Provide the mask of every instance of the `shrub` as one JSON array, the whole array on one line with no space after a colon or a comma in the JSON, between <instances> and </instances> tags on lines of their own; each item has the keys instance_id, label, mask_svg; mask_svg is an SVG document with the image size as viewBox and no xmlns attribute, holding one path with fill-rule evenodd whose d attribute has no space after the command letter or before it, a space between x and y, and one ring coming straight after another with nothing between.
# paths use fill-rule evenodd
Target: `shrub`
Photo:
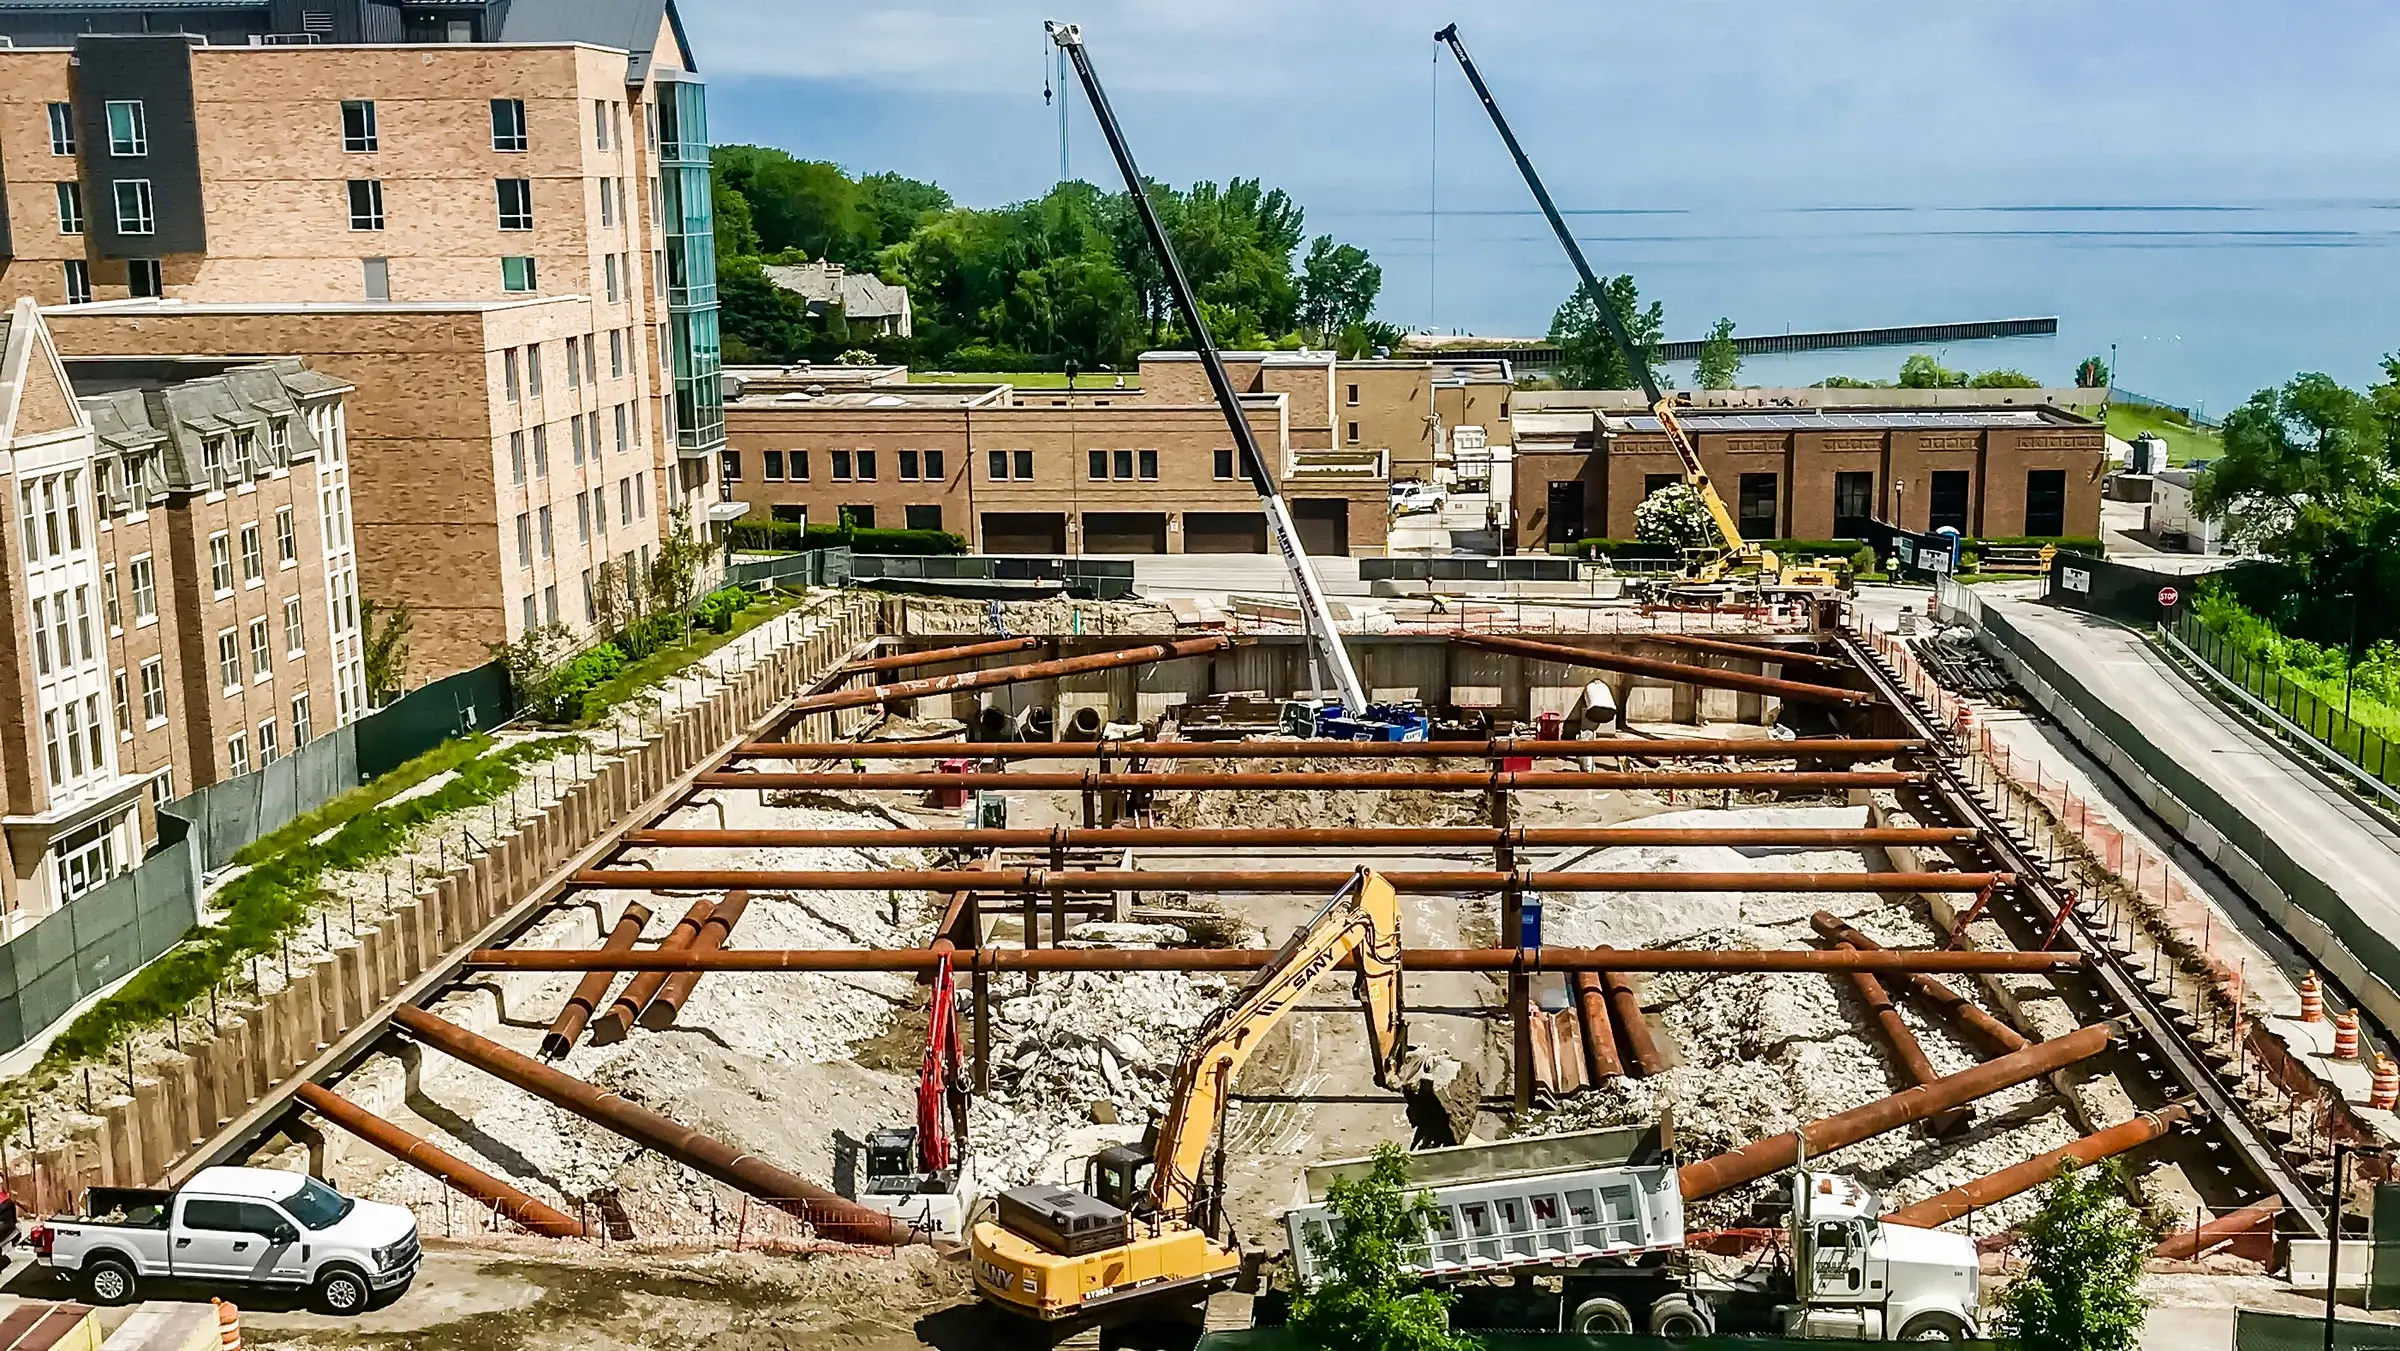
<instances>
[{"instance_id":1,"label":"shrub","mask_svg":"<svg viewBox=\"0 0 2400 1351\"><path fill-rule=\"evenodd\" d=\"M752 593L738 586L730 586L718 590L704 597L697 608L697 616L700 623L717 633L725 633L731 630L736 615L752 603Z\"/></svg>"}]
</instances>

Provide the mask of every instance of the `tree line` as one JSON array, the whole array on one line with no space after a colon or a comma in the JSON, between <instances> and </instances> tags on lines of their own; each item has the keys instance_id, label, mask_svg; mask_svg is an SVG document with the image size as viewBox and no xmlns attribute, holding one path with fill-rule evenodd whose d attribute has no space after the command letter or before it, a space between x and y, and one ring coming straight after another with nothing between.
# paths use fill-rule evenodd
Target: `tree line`
<instances>
[{"instance_id":1,"label":"tree line","mask_svg":"<svg viewBox=\"0 0 2400 1351\"><path fill-rule=\"evenodd\" d=\"M960 206L940 186L890 173L860 175L768 147L733 145L711 154L723 350L729 363L821 359L862 348L883 359L959 369L1012 370L1126 368L1146 348L1189 345L1130 197L1079 181L1061 183L1039 198L991 209ZM1238 177L1229 183L1149 184L1149 193L1202 303L1203 317L1220 345L1250 347L1335 346L1353 354L1397 342L1401 330L1372 319L1382 273L1364 249L1304 230L1304 211L1281 189ZM853 333L839 312L811 314L806 301L769 280L768 266L823 260L909 288L915 334L907 339Z\"/></svg>"}]
</instances>

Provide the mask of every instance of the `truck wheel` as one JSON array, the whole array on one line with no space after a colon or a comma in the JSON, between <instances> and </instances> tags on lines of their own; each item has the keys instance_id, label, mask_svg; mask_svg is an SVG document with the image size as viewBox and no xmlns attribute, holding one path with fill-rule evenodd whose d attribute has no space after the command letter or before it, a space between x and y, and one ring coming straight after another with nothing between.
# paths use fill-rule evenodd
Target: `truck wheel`
<instances>
[{"instance_id":1,"label":"truck wheel","mask_svg":"<svg viewBox=\"0 0 2400 1351\"><path fill-rule=\"evenodd\" d=\"M1588 1299L1576 1306L1569 1323L1570 1331L1586 1335L1629 1335L1635 1331L1635 1323L1631 1313L1624 1304L1612 1298L1601 1296Z\"/></svg>"},{"instance_id":2,"label":"truck wheel","mask_svg":"<svg viewBox=\"0 0 2400 1351\"><path fill-rule=\"evenodd\" d=\"M366 1277L355 1269L337 1266L326 1270L319 1278L313 1290L313 1303L320 1312L331 1315L348 1316L364 1312L371 1298L372 1290Z\"/></svg>"},{"instance_id":3,"label":"truck wheel","mask_svg":"<svg viewBox=\"0 0 2400 1351\"><path fill-rule=\"evenodd\" d=\"M1668 1294L1654 1302L1648 1314L1649 1335L1670 1340L1681 1340L1708 1336L1713 1330L1713 1320L1706 1304L1683 1294Z\"/></svg>"},{"instance_id":4,"label":"truck wheel","mask_svg":"<svg viewBox=\"0 0 2400 1351\"><path fill-rule=\"evenodd\" d=\"M137 1279L133 1268L121 1259L109 1256L99 1256L88 1261L81 1272L81 1286L87 1298L96 1305L117 1307L136 1299Z\"/></svg>"},{"instance_id":5,"label":"truck wheel","mask_svg":"<svg viewBox=\"0 0 2400 1351\"><path fill-rule=\"evenodd\" d=\"M1939 1312L1927 1312L1910 1319L1900 1332L1897 1340L1952 1343L1967 1341L1965 1326L1954 1316Z\"/></svg>"}]
</instances>

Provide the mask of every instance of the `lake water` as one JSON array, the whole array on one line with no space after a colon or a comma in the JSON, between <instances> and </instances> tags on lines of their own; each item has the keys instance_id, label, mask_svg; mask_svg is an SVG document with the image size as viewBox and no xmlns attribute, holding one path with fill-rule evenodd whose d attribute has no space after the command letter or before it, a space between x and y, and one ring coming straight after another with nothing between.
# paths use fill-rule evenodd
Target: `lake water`
<instances>
[{"instance_id":1,"label":"lake water","mask_svg":"<svg viewBox=\"0 0 2400 1351\"><path fill-rule=\"evenodd\" d=\"M1668 339L1698 338L1719 314L1732 317L1743 334L2057 315L2058 336L1952 344L1938 353L1946 365L1972 370L2013 367L2050 383L2069 383L2076 363L2117 343L2120 386L2216 415L2300 370L2322 370L2355 387L2378 379L2381 354L2400 349L2400 200L2331 200L2211 204L1787 207L1572 213L1569 221L1596 271L1634 274L1645 297L1665 301ZM1317 209L1308 224L1366 246L1385 268L1382 315L1397 322L1499 335L1538 335L1574 282L1570 266L1539 215L1529 208L1442 214L1430 251L1425 211ZM1749 357L1743 384L1805 384L1832 374L1891 379L1909 348Z\"/></svg>"}]
</instances>

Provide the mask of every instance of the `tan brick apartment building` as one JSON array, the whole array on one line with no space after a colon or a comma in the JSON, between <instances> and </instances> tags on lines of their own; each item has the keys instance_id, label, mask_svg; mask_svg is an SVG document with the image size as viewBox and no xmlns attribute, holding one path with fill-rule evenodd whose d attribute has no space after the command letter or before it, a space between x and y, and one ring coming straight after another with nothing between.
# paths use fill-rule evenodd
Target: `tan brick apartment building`
<instances>
[{"instance_id":1,"label":"tan brick apartment building","mask_svg":"<svg viewBox=\"0 0 2400 1351\"><path fill-rule=\"evenodd\" d=\"M1869 517L1921 531L1950 526L1969 536L2097 536L2100 518L2100 479L2107 457L2102 427L2053 407L2051 408L1693 411L1682 414L1706 469L1749 539L1857 539ZM1518 482L1515 506L1519 547L1535 550L1584 538L1632 538L1635 507L1651 490L1682 479L1681 465L1652 416L1591 411L1520 413L1516 421Z\"/></svg>"},{"instance_id":2,"label":"tan brick apartment building","mask_svg":"<svg viewBox=\"0 0 2400 1351\"><path fill-rule=\"evenodd\" d=\"M0 450L8 567L0 571L0 678L18 715L0 720L0 936L12 937L26 924L137 862L155 833L155 806L186 791L262 766L365 711L341 382L290 359L254 364L177 360L61 361L29 297L18 302L0 339Z\"/></svg>"},{"instance_id":3,"label":"tan brick apartment building","mask_svg":"<svg viewBox=\"0 0 2400 1351\"><path fill-rule=\"evenodd\" d=\"M577 467L576 439L602 436L609 492L622 480L649 494L620 532L656 541L661 510L706 537L721 496L709 478L723 439L704 94L669 0L469 0L436 6L377 0L146 5L67 0L0 14L0 167L0 295L30 294L52 306L68 349L85 354L299 355L362 388L351 409L364 593L419 608L416 681L475 664L534 620L578 621L582 567L562 568L556 545L576 499L513 476L544 438L552 466ZM517 348L529 384L537 351L548 379L535 407L508 407L506 354ZM549 508L553 549L543 554L537 527ZM521 514L534 565L518 565ZM563 381L570 342L583 380ZM181 306L193 321L162 325Z\"/></svg>"}]
</instances>

